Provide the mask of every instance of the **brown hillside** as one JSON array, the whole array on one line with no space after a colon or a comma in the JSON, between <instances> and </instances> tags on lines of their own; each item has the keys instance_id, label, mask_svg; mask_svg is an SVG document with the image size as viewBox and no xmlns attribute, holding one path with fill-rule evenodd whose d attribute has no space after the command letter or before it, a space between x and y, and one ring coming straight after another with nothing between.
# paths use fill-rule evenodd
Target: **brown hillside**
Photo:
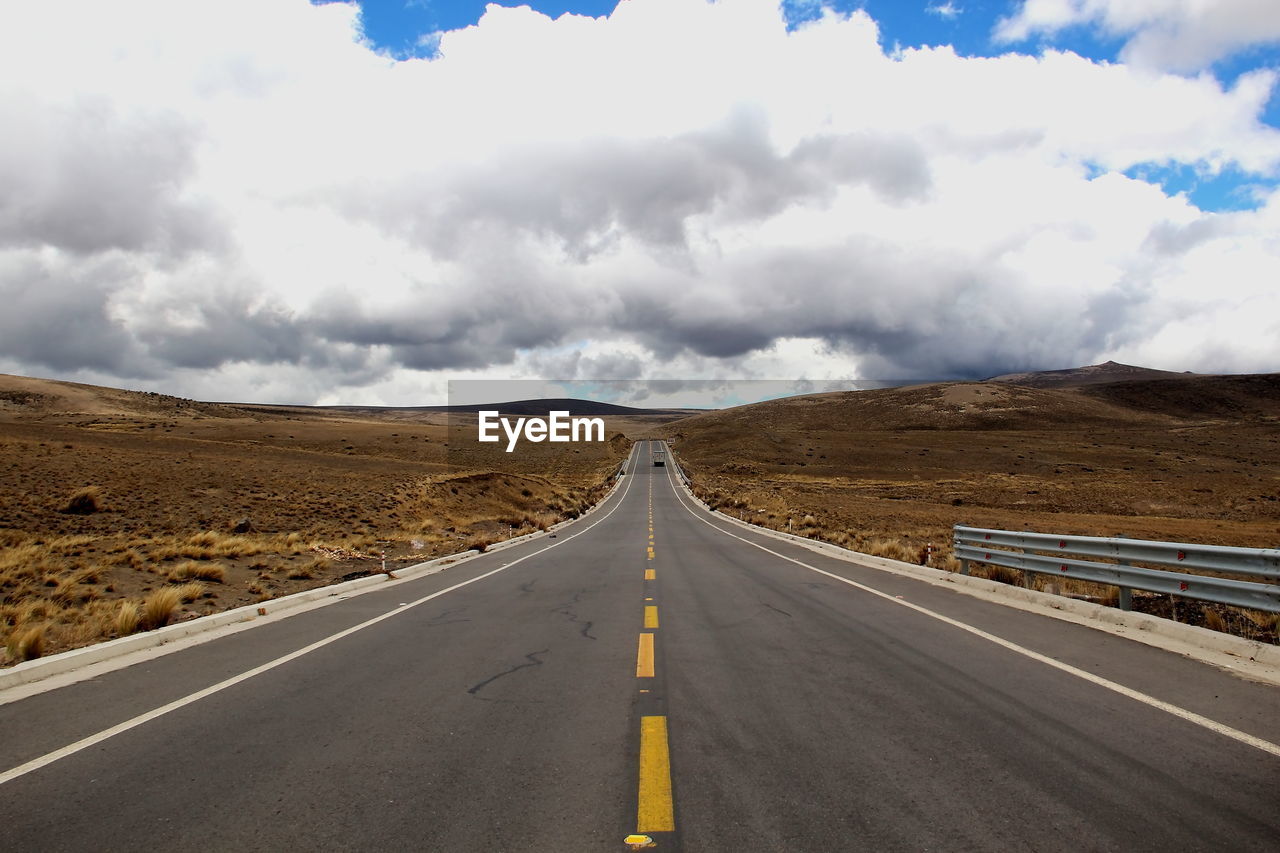
<instances>
[{"instance_id":1,"label":"brown hillside","mask_svg":"<svg viewBox=\"0 0 1280 853\"><path fill-rule=\"evenodd\" d=\"M1280 373L1216 377L1198 376L1150 381L1122 381L1082 389L1090 398L1141 412L1165 415L1182 420L1226 419L1253 422L1275 421L1280 418Z\"/></svg>"},{"instance_id":2,"label":"brown hillside","mask_svg":"<svg viewBox=\"0 0 1280 853\"><path fill-rule=\"evenodd\" d=\"M995 383L1006 383L1041 388L1075 388L1092 385L1124 381L1140 381L1194 376L1196 374L1183 374L1108 361L1100 364L1068 369L1027 373L1004 374L984 381Z\"/></svg>"},{"instance_id":3,"label":"brown hillside","mask_svg":"<svg viewBox=\"0 0 1280 853\"><path fill-rule=\"evenodd\" d=\"M949 544L954 524L1273 548L1280 542L1280 431L1277 427L1276 376L1256 377L1194 377L1052 389L993 383L959 383L789 398L690 417L664 428L701 494L723 510L768 526L793 530L860 550L915 561L930 542L937 550L931 564L950 567ZM1274 621L1235 614L1237 631L1251 636L1274 637ZM1106 597L1115 590L1096 587L1085 591Z\"/></svg>"},{"instance_id":4,"label":"brown hillside","mask_svg":"<svg viewBox=\"0 0 1280 853\"><path fill-rule=\"evenodd\" d=\"M443 413L393 409L342 409L202 403L174 397L23 377L0 376L0 662L22 658L41 646L46 653L133 631L121 614L151 596L193 581L171 619L184 619L376 571L385 548L391 568L477 547L578 515L597 499L630 446L615 430L634 432L654 425L643 418L606 419L612 440L576 447L532 443L509 455L494 445L464 446ZM43 639L34 646L22 639L35 630Z\"/></svg>"}]
</instances>

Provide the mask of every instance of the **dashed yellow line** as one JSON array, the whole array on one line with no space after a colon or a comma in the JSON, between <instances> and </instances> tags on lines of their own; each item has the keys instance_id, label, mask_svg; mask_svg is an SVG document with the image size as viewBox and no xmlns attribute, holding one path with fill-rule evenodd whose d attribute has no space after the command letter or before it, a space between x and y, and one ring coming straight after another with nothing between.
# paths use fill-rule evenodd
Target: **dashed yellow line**
<instances>
[{"instance_id":1,"label":"dashed yellow line","mask_svg":"<svg viewBox=\"0 0 1280 853\"><path fill-rule=\"evenodd\" d=\"M655 674L654 641L654 635L650 633L641 633L639 637L636 672L637 677L653 678Z\"/></svg>"},{"instance_id":2,"label":"dashed yellow line","mask_svg":"<svg viewBox=\"0 0 1280 853\"><path fill-rule=\"evenodd\" d=\"M641 718L641 737L639 763L639 797L637 817L637 832L643 833L658 832L671 832L675 829L666 716L646 716Z\"/></svg>"},{"instance_id":3,"label":"dashed yellow line","mask_svg":"<svg viewBox=\"0 0 1280 853\"><path fill-rule=\"evenodd\" d=\"M649 629L656 629L659 627L658 620L658 609L656 605L647 605L644 609L644 628Z\"/></svg>"},{"instance_id":4,"label":"dashed yellow line","mask_svg":"<svg viewBox=\"0 0 1280 853\"><path fill-rule=\"evenodd\" d=\"M652 569L645 569L644 579L647 581L655 580L656 576L656 570Z\"/></svg>"}]
</instances>

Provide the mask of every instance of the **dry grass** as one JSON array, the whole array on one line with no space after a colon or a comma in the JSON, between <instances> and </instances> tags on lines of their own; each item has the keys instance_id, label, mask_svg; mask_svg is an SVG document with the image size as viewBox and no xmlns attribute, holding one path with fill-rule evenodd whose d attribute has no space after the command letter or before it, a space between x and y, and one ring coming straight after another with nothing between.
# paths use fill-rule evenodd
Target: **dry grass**
<instances>
[{"instance_id":1,"label":"dry grass","mask_svg":"<svg viewBox=\"0 0 1280 853\"><path fill-rule=\"evenodd\" d=\"M79 515L91 515L102 510L101 502L102 490L97 486L87 486L73 492L59 511L64 514Z\"/></svg>"},{"instance_id":2,"label":"dry grass","mask_svg":"<svg viewBox=\"0 0 1280 853\"><path fill-rule=\"evenodd\" d=\"M325 411L225 406L60 383L0 376L0 387L38 383L44 404L0 409L0 546L0 629L5 639L43 623L45 655L130 632L147 621L142 604L160 584L218 583L216 597L207 589L198 601L206 609L235 607L377 570L385 548L389 569L464 550L472 539L498 541L580 515L604 493L601 487L627 448L616 441L568 453L542 445L510 456L486 444L458 458L445 456L452 435L444 417L431 413Z\"/></svg>"},{"instance_id":3,"label":"dry grass","mask_svg":"<svg viewBox=\"0 0 1280 853\"><path fill-rule=\"evenodd\" d=\"M224 583L226 575L225 569L221 565L201 563L194 561L189 561L178 565L168 572L167 580L172 583L180 583L199 580L217 583Z\"/></svg>"},{"instance_id":4,"label":"dry grass","mask_svg":"<svg viewBox=\"0 0 1280 853\"><path fill-rule=\"evenodd\" d=\"M330 558L322 556L316 556L306 563L294 566L288 572L286 577L291 580L311 580L324 574L334 562Z\"/></svg>"},{"instance_id":5,"label":"dry grass","mask_svg":"<svg viewBox=\"0 0 1280 853\"><path fill-rule=\"evenodd\" d=\"M175 559L193 559L197 560L228 559L256 556L264 551L264 545L245 536L227 534L215 531L202 531L191 535L182 540L153 547L149 550L149 556L154 562Z\"/></svg>"},{"instance_id":6,"label":"dry grass","mask_svg":"<svg viewBox=\"0 0 1280 853\"><path fill-rule=\"evenodd\" d=\"M832 543L861 552L957 572L951 545L952 525L1272 548L1280 535L1280 438L1280 381L1273 377L1257 385L1226 383L1228 400L1220 406L1210 402L1213 381L1196 379L1174 405L1166 398L1183 386L1136 383L1083 391L965 386L972 399L949 396L954 387L936 386L783 400L694 417L671 425L669 435L698 494L713 507L753 523ZM1280 639L1276 617L1182 600L1176 608L1177 618L1270 643ZM1114 605L1116 588L1033 574L1029 585ZM1134 608L1172 617L1175 612L1167 597L1134 594ZM1021 571L973 564L973 574L1012 584L1024 583Z\"/></svg>"},{"instance_id":7,"label":"dry grass","mask_svg":"<svg viewBox=\"0 0 1280 853\"><path fill-rule=\"evenodd\" d=\"M205 593L206 587L201 582L188 582L176 588L182 603L190 603L198 599Z\"/></svg>"},{"instance_id":8,"label":"dry grass","mask_svg":"<svg viewBox=\"0 0 1280 853\"><path fill-rule=\"evenodd\" d=\"M182 596L180 587L167 587L155 591L145 599L142 605L139 623L140 630L153 630L168 625L181 603Z\"/></svg>"},{"instance_id":9,"label":"dry grass","mask_svg":"<svg viewBox=\"0 0 1280 853\"><path fill-rule=\"evenodd\" d=\"M1227 625L1226 621L1218 611L1207 608L1202 608L1202 613L1205 625L1212 630L1223 632L1227 631Z\"/></svg>"},{"instance_id":10,"label":"dry grass","mask_svg":"<svg viewBox=\"0 0 1280 853\"><path fill-rule=\"evenodd\" d=\"M19 662L40 658L44 652L46 627L41 624L33 626L25 626L12 632L6 645L9 658L14 661Z\"/></svg>"},{"instance_id":11,"label":"dry grass","mask_svg":"<svg viewBox=\"0 0 1280 853\"><path fill-rule=\"evenodd\" d=\"M133 634L140 628L141 616L137 605L134 601L126 600L121 602L113 624L114 631L119 636L127 636Z\"/></svg>"}]
</instances>

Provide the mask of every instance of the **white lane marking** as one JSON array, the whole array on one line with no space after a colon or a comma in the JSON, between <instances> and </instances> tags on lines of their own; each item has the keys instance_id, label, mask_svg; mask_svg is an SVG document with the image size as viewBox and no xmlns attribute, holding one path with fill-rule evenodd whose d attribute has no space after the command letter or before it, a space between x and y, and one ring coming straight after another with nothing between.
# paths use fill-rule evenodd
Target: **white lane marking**
<instances>
[{"instance_id":1,"label":"white lane marking","mask_svg":"<svg viewBox=\"0 0 1280 853\"><path fill-rule=\"evenodd\" d=\"M428 595L317 641L311 644L206 688L176 700L29 761L0 774L1 785L132 729L266 672L383 621L404 613L415 607L451 592L482 580L569 541L590 531L603 522L624 502L633 479L629 477L623 492L613 507L591 525L554 543L471 579Z\"/></svg>"},{"instance_id":2,"label":"white lane marking","mask_svg":"<svg viewBox=\"0 0 1280 853\"><path fill-rule=\"evenodd\" d=\"M1280 758L1280 745L1233 728L1206 717L1062 662L937 612L777 552L728 531L709 521L688 504L668 472L667 478L680 504L697 519L717 531L782 559L940 621L1014 652L1219 734Z\"/></svg>"}]
</instances>

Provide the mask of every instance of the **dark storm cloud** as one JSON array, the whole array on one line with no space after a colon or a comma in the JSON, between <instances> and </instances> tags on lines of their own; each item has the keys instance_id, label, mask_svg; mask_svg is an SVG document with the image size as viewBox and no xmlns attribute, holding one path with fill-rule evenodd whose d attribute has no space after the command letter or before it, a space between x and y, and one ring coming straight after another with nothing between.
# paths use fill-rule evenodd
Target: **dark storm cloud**
<instances>
[{"instance_id":1,"label":"dark storm cloud","mask_svg":"<svg viewBox=\"0 0 1280 853\"><path fill-rule=\"evenodd\" d=\"M83 99L63 108L25 104L15 100L0 100L0 122L8 139L0 148L0 248L50 246L78 254L115 250L149 251L169 256L220 245L224 238L221 224L206 206L182 198L183 182L194 172L193 152L198 139L192 127L176 117L162 113L119 116L111 105L101 100Z\"/></svg>"},{"instance_id":2,"label":"dark storm cloud","mask_svg":"<svg viewBox=\"0 0 1280 853\"><path fill-rule=\"evenodd\" d=\"M978 378L1002 371L1010 365L1043 368L1084 359L1109 346L1120 346L1145 332L1138 318L1151 295L1141 287L1110 289L1078 305L1027 288L1017 277L959 253L925 252L863 238L851 238L839 246L803 249L765 249L735 257L709 299L698 296L699 287L688 287L685 297L664 298L661 293L680 293L679 285L658 288L658 294L644 293L629 304L631 327L640 330L637 336L651 351L669 356L682 351L732 361L784 338L816 338L860 364L860 375L869 378Z\"/></svg>"},{"instance_id":3,"label":"dark storm cloud","mask_svg":"<svg viewBox=\"0 0 1280 853\"><path fill-rule=\"evenodd\" d=\"M400 232L443 257L455 258L498 237L496 231L519 232L557 241L570 256L584 261L624 236L655 246L679 248L686 244L688 219L709 214L724 222L754 222L774 215L793 204L823 202L844 185L865 184L888 203L900 204L923 198L931 187L925 156L910 139L866 133L816 137L803 141L790 154L778 154L769 141L767 123L751 113L741 113L732 120L709 130L665 139L602 139L543 149L523 149L494 164L447 175L423 175L392 187L352 187L335 191L337 203L351 215L378 223L382 228Z\"/></svg>"},{"instance_id":4,"label":"dark storm cloud","mask_svg":"<svg viewBox=\"0 0 1280 853\"><path fill-rule=\"evenodd\" d=\"M77 265L53 263L32 255L0 257L0 355L59 371L89 369L135 377L149 375L142 352L123 323L110 315L111 297L137 273L123 258L105 258Z\"/></svg>"},{"instance_id":5,"label":"dark storm cloud","mask_svg":"<svg viewBox=\"0 0 1280 853\"><path fill-rule=\"evenodd\" d=\"M186 368L215 368L229 362L249 362L258 364L324 362L328 360L313 351L318 345L294 316L280 308L257 305L245 294L227 294L211 300L188 304L181 322L151 324L140 330L139 339L147 348L150 355L167 365Z\"/></svg>"}]
</instances>

